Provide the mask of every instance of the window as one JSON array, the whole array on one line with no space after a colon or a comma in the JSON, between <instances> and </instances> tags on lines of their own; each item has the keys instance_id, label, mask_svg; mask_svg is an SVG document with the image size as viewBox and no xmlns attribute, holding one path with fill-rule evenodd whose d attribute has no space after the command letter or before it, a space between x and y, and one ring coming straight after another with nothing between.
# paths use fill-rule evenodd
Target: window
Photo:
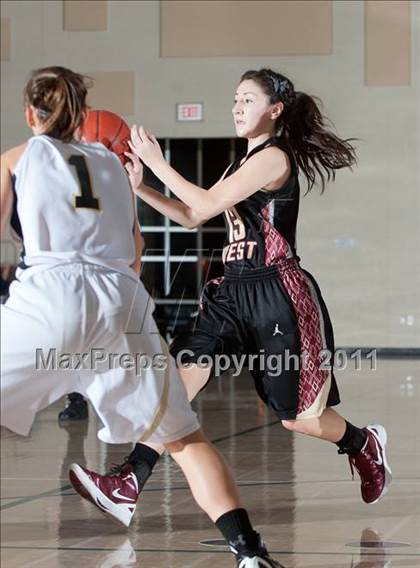
<instances>
[{"instance_id":1,"label":"window","mask_svg":"<svg viewBox=\"0 0 420 568\"><path fill-rule=\"evenodd\" d=\"M155 316L162 333L173 333L181 326L188 324L192 314L196 312L201 290L206 281L223 273L221 255L225 237L224 221L221 214L197 229L189 230L169 220L138 199L138 214L146 244L143 256L142 280L154 299L157 307ZM160 139L159 142L167 160L178 172L191 182L207 189L219 180L230 163L246 153L246 141L237 139ZM146 184L171 197L176 197L147 169L144 176Z\"/></svg>"}]
</instances>

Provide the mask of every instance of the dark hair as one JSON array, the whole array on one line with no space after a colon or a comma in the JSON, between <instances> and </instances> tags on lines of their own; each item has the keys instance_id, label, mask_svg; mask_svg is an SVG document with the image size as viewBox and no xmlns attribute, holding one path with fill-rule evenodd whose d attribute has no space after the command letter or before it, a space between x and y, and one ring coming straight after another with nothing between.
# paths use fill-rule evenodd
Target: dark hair
<instances>
[{"instance_id":1,"label":"dark hair","mask_svg":"<svg viewBox=\"0 0 420 568\"><path fill-rule=\"evenodd\" d=\"M67 143L72 140L77 129L82 126L87 108L86 102L87 92L92 83L91 79L63 67L57 66L37 69L33 71L24 89L24 101L26 106L30 105L35 109L38 118L42 125L42 132Z\"/></svg>"},{"instance_id":2,"label":"dark hair","mask_svg":"<svg viewBox=\"0 0 420 568\"><path fill-rule=\"evenodd\" d=\"M351 168L356 162L355 148L349 143L355 139L341 139L330 129L326 125L328 121L322 114L319 107L320 100L303 92L295 91L293 83L286 76L266 68L259 70L250 70L243 74L240 81L252 80L259 84L264 91L269 97L271 105L282 101L284 108L276 124L276 130L287 142L292 151L298 167L306 177L308 184L308 192L312 189L318 175L321 185L321 194L324 190L326 182L335 179L335 170L346 167Z\"/></svg>"}]
</instances>

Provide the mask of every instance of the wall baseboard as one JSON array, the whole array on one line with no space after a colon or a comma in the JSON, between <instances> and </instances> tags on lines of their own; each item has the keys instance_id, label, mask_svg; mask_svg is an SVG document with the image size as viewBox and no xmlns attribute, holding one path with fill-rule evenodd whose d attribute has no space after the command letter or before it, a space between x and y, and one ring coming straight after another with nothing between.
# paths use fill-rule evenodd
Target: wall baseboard
<instances>
[{"instance_id":1,"label":"wall baseboard","mask_svg":"<svg viewBox=\"0 0 420 568\"><path fill-rule=\"evenodd\" d=\"M352 347L345 346L341 347L338 347L335 349L344 351L348 354L354 353L356 351L360 350L362 356L366 355L373 351L376 351L376 356L380 358L411 358L415 359L420 358L420 348L410 347Z\"/></svg>"}]
</instances>

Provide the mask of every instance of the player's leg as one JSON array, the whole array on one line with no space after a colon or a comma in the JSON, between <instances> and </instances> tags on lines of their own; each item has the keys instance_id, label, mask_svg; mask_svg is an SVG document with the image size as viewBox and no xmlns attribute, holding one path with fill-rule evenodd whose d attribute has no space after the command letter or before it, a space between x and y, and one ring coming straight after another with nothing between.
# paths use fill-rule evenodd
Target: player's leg
<instances>
[{"instance_id":1,"label":"player's leg","mask_svg":"<svg viewBox=\"0 0 420 568\"><path fill-rule=\"evenodd\" d=\"M84 285L92 296L91 305L95 305L95 297L101 297L99 308L101 317L89 327L89 343L86 347L87 352L94 348L99 354L94 369L83 377L80 392L88 398L104 426L98 433L100 439L109 443L126 443L135 440L159 445L168 440L179 439L197 430L199 424L186 399L186 391L176 371L175 364L169 354L167 346L160 336L152 315L154 304L141 283L117 273L106 273L94 271ZM126 462L116 471L107 476L103 476L101 487L106 496L102 495L101 501L111 515L128 525L134 511L141 483L145 482L158 455L153 449L145 447L146 455L137 468ZM89 483L87 470L75 465L71 474L75 487L83 488L83 483ZM115 482L128 481L124 485L124 493L113 494ZM130 359L123 366L121 357ZM87 489L79 491L86 494Z\"/></svg>"},{"instance_id":2,"label":"player's leg","mask_svg":"<svg viewBox=\"0 0 420 568\"><path fill-rule=\"evenodd\" d=\"M286 427L299 430L303 428L308 435L312 435L335 443L338 448L338 453L347 455L350 463L351 470L356 469L361 477L361 494L364 501L370 504L375 503L385 495L392 480L392 473L387 461L386 452L387 434L385 428L381 425L370 425L361 428L349 422L329 407L336 404L339 398L332 368L331 371L331 383L325 410L317 412L316 418L305 425L306 420L298 420L292 424L288 423ZM307 280L314 303L318 310L320 321L320 333L324 335L327 348L333 357L335 348L334 343L332 326L328 311L317 283L310 273L305 271Z\"/></svg>"},{"instance_id":3,"label":"player's leg","mask_svg":"<svg viewBox=\"0 0 420 568\"><path fill-rule=\"evenodd\" d=\"M235 312L230 292L224 285L222 279L217 279L208 283L205 288L201 299L199 313L192 329L180 334L175 338L170 347L171 354L175 358L179 373L187 392L188 400L192 401L195 397L207 384L212 377L213 371L211 364L217 353L242 352L244 347L241 338L244 332ZM109 472L113 474L119 473L128 462L136 469L140 491L144 487L160 457L164 450L163 445L152 444L150 440L146 442L138 441L130 454L121 465L113 467Z\"/></svg>"},{"instance_id":4,"label":"player's leg","mask_svg":"<svg viewBox=\"0 0 420 568\"><path fill-rule=\"evenodd\" d=\"M208 366L202 366L193 363L186 365L182 365L178 367L179 373L187 392L187 397L190 402L195 399L199 392L205 388L211 378L212 368Z\"/></svg>"},{"instance_id":5,"label":"player's leg","mask_svg":"<svg viewBox=\"0 0 420 568\"><path fill-rule=\"evenodd\" d=\"M355 426L346 420L334 410L330 408L325 408L319 417L310 417L300 420L282 420L283 426L290 430L334 443L338 448L338 454L347 454L352 472L354 467L361 477L361 495L364 502L371 504L378 502L387 492L392 479L392 473L386 457L387 432L381 424L371 424L361 428Z\"/></svg>"},{"instance_id":6,"label":"player's leg","mask_svg":"<svg viewBox=\"0 0 420 568\"><path fill-rule=\"evenodd\" d=\"M1 391L1 424L18 433L27 436L37 412L51 404L69 392L75 391L78 387L78 373L60 365L62 353L77 351L73 343L72 337L78 339L80 335L80 327L74 325L71 317L66 323L66 330L69 344L62 346L63 331L57 313L56 297L69 301L69 295L65 293L68 277L62 277L51 269L27 279L23 276L12 284L9 298L5 304L1 306L1 366L2 370ZM66 313L66 307L74 314L81 302L79 298L73 306L59 306Z\"/></svg>"},{"instance_id":7,"label":"player's leg","mask_svg":"<svg viewBox=\"0 0 420 568\"><path fill-rule=\"evenodd\" d=\"M242 506L236 485L229 469L221 455L213 445L211 445L200 430L181 440L165 445L165 449L169 452L182 469L185 475L197 504L205 511L218 528L229 545L237 560L238 566L244 566L279 567L280 565L270 558L260 536L253 528L246 511Z\"/></svg>"},{"instance_id":8,"label":"player's leg","mask_svg":"<svg viewBox=\"0 0 420 568\"><path fill-rule=\"evenodd\" d=\"M275 327L275 322L270 320L271 302L263 309L267 316L257 335L267 357L276 353L280 354L280 367L277 372L271 373L266 369L260 378L262 387L269 404L275 411L287 429L331 442L337 445L339 454L348 454L351 466L356 468L360 475L362 483L361 490L363 500L368 503L373 503L379 500L386 492L391 479L391 473L385 456L386 434L385 429L379 425L360 428L347 421L330 407L339 403L339 395L332 368L321 365L321 351L334 355L334 343L332 327L328 312L318 287L312 276L306 273L302 279L300 297L303 304L288 310L284 303L282 315L288 314L289 322L282 320L280 326ZM271 298L276 294L278 306L281 299L287 299L283 283L271 281L259 284L267 288L262 297ZM294 355L300 352L299 367L295 365ZM270 333L267 322L276 330ZM283 328L283 333L276 333Z\"/></svg>"},{"instance_id":9,"label":"player's leg","mask_svg":"<svg viewBox=\"0 0 420 568\"><path fill-rule=\"evenodd\" d=\"M132 451L124 460L121 464L115 465L107 472L112 475L117 475L126 469L127 464L131 465L136 475L139 493L141 491L152 474L153 470L162 454L165 452L165 446L162 444L138 441L134 446ZM186 390L188 401L192 401L195 397L205 386L209 380L211 372L211 368L204 368L194 364L185 366L181 366L178 370Z\"/></svg>"},{"instance_id":10,"label":"player's leg","mask_svg":"<svg viewBox=\"0 0 420 568\"><path fill-rule=\"evenodd\" d=\"M132 373L116 368L99 370L84 382L84 390L105 426L98 434L102 440L111 443L120 443L139 437L142 442L163 444L172 454L183 470L199 505L209 514L231 545L238 561L238 566L279 566L268 555L262 542L251 526L246 512L242 509L237 490L229 470L219 453L205 438L199 429L197 419L188 402L185 388L178 374L174 360L169 355L166 345L160 337L147 304L148 296L141 285L136 292L137 298L121 303L130 306L130 328L138 329L135 321L142 321L142 329L138 332L131 331L112 344L109 348L118 353L141 353L151 356L159 353L165 355L168 365L157 368L145 368L139 377ZM128 526L134 513L142 479L136 466L127 462L115 475L101 475L75 464L70 468L70 479L76 491L106 513ZM102 319L99 332L104 334L104 327L116 330L118 322ZM123 281L116 287L124 297ZM92 340L97 345L95 334L91 334Z\"/></svg>"},{"instance_id":11,"label":"player's leg","mask_svg":"<svg viewBox=\"0 0 420 568\"><path fill-rule=\"evenodd\" d=\"M184 473L196 502L215 524L229 545L236 558L237 566L244 567L281 568L279 564L270 557L259 534L254 530L247 512L243 507L231 472L216 448L208 441L200 430L196 431L182 438L165 444L165 448L173 457ZM137 475L129 463L119 474L112 476L107 475L103 476L73 463L70 470L70 479L75 490L83 497L91 502L104 512L111 515L125 525L128 526L134 513L139 492Z\"/></svg>"},{"instance_id":12,"label":"player's leg","mask_svg":"<svg viewBox=\"0 0 420 568\"><path fill-rule=\"evenodd\" d=\"M165 448L172 456L184 472L195 499L199 505L210 517L214 521L227 511L241 507L239 495L231 473L221 455L214 446L210 444L201 431L197 431L181 440L165 444Z\"/></svg>"}]
</instances>

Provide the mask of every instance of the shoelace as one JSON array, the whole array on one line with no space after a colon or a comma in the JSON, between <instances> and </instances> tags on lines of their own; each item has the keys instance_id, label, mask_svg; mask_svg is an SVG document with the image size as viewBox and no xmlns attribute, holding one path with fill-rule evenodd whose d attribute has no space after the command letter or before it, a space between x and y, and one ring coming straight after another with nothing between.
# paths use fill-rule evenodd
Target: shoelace
<instances>
[{"instance_id":1,"label":"shoelace","mask_svg":"<svg viewBox=\"0 0 420 568\"><path fill-rule=\"evenodd\" d=\"M348 456L348 459L349 463L352 476L352 480L354 481L354 468L353 463L350 456ZM360 471L357 468L355 469L358 471Z\"/></svg>"},{"instance_id":2,"label":"shoelace","mask_svg":"<svg viewBox=\"0 0 420 568\"><path fill-rule=\"evenodd\" d=\"M130 463L129 462L129 456L127 456L123 458L123 462L121 464L111 463L111 467L110 468L106 473L107 476L116 476L120 474L125 466Z\"/></svg>"},{"instance_id":3,"label":"shoelace","mask_svg":"<svg viewBox=\"0 0 420 568\"><path fill-rule=\"evenodd\" d=\"M355 468L358 473L361 477L362 477L360 469L359 469L356 464L355 457L356 456L348 455L348 459L350 467L353 482L354 480L354 470ZM337 453L341 455L346 454L346 450L340 449L338 449ZM369 459L367 454L363 451L359 453L367 460ZM362 483L365 485L369 485L371 481L366 481L363 476Z\"/></svg>"},{"instance_id":4,"label":"shoelace","mask_svg":"<svg viewBox=\"0 0 420 568\"><path fill-rule=\"evenodd\" d=\"M366 486L371 485L372 481L368 479L367 480L363 474L363 477L359 468L358 468L354 459L354 457L352 461L352 456L348 456L349 458L349 462L352 475L352 479L354 480L354 468L358 472L362 479L362 484ZM368 461L370 466L372 466L372 461L375 469L376 465L372 459L369 459L368 455L362 452L362 454L365 460Z\"/></svg>"}]
</instances>

